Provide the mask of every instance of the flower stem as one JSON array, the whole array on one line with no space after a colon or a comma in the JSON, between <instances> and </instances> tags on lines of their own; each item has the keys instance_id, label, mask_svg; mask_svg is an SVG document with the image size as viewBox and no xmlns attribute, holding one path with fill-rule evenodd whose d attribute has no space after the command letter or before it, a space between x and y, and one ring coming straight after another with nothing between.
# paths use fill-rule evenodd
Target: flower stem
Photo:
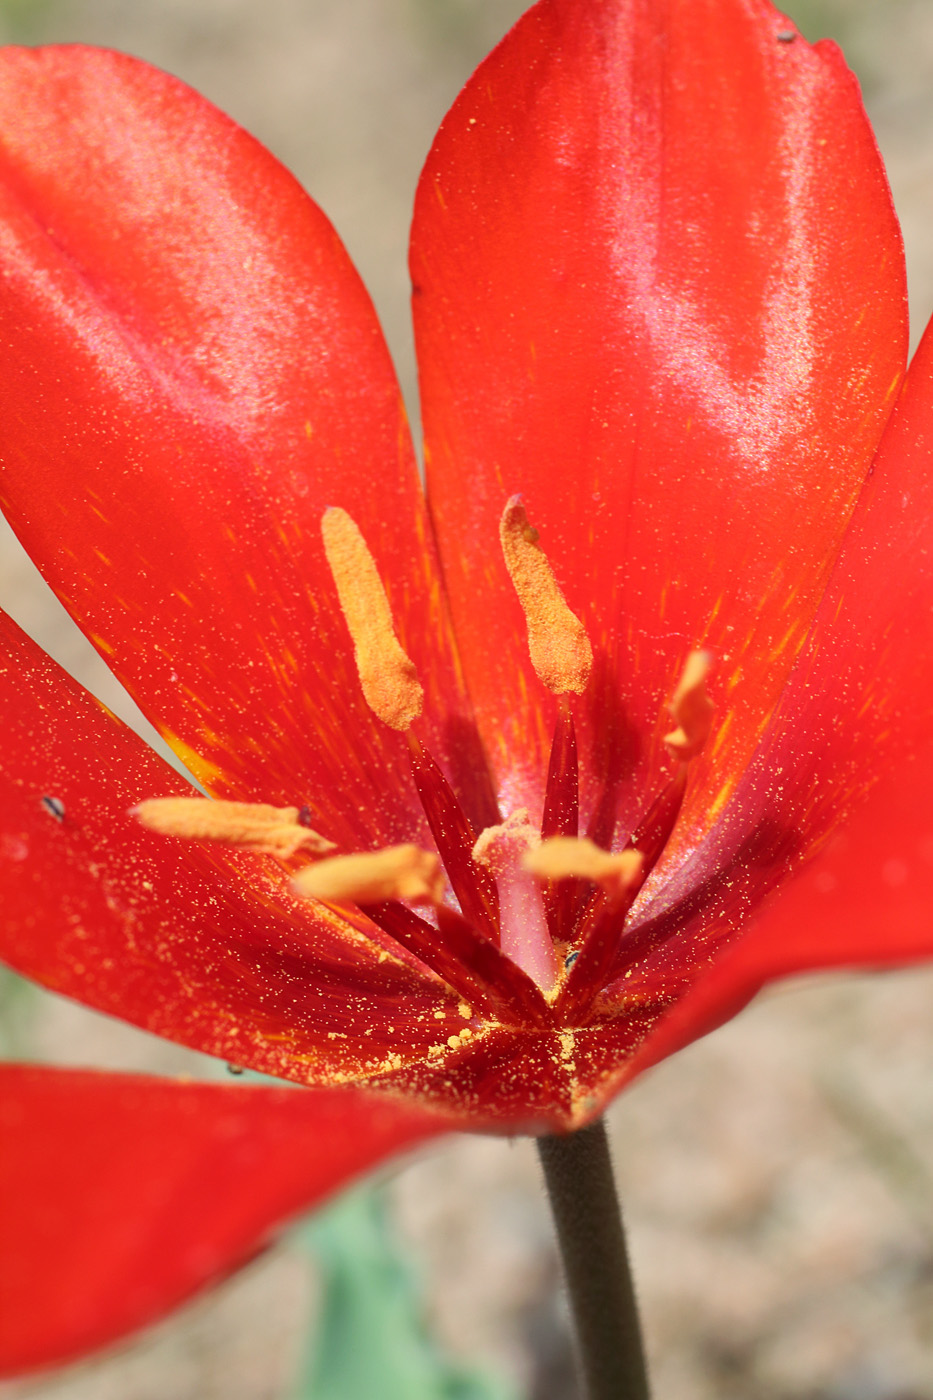
<instances>
[{"instance_id":1,"label":"flower stem","mask_svg":"<svg viewBox=\"0 0 933 1400\"><path fill-rule=\"evenodd\" d=\"M629 1261L604 1124L601 1119L583 1130L565 1135L550 1135L536 1139L560 1246L566 1282L571 1301L588 1400L649 1400L648 1380Z\"/></svg>"}]
</instances>

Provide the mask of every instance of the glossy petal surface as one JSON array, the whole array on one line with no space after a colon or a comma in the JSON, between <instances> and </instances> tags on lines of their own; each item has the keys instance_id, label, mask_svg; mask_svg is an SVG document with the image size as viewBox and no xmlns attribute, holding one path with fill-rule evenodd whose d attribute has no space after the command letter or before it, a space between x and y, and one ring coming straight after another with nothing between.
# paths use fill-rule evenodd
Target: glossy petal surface
<instances>
[{"instance_id":1,"label":"glossy petal surface","mask_svg":"<svg viewBox=\"0 0 933 1400\"><path fill-rule=\"evenodd\" d=\"M361 527L386 583L403 644L428 687L427 732L437 750L461 753L470 736L459 721L443 609L405 417L387 352L371 304L331 226L277 161L215 108L175 79L125 55L75 47L3 50L0 66L0 366L8 401L25 407L5 420L1 504L34 559L123 682L203 783L218 795L312 806L316 824L336 841L364 844L410 835L416 804L399 738L375 719L362 699L349 639L320 541L320 518L327 505L343 505ZM436 732L441 695L452 715L443 736Z\"/></svg>"},{"instance_id":2,"label":"glossy petal surface","mask_svg":"<svg viewBox=\"0 0 933 1400\"><path fill-rule=\"evenodd\" d=\"M769 979L808 969L831 966L891 966L933 952L933 549L933 331L921 342L842 550L806 653L793 675L760 751L704 861L721 872L707 883L708 905L697 917L680 919L701 955L730 934L734 941L662 1030L651 1055L665 1054L734 1012ZM738 938L757 900L796 867L800 868ZM660 893L644 917L655 920L670 891ZM677 882L691 883L689 868Z\"/></svg>"},{"instance_id":3,"label":"glossy petal surface","mask_svg":"<svg viewBox=\"0 0 933 1400\"><path fill-rule=\"evenodd\" d=\"M185 782L48 660L9 620L0 618L0 722L6 747L0 781L0 957L46 986L189 1046L268 1073L305 1082L332 1082L394 1070L462 1027L458 997L373 928L372 939L325 907L291 897L287 872L271 858L219 852L145 831L128 813L141 797L183 791Z\"/></svg>"},{"instance_id":4,"label":"glossy petal surface","mask_svg":"<svg viewBox=\"0 0 933 1400\"><path fill-rule=\"evenodd\" d=\"M250 1258L284 1221L387 1155L445 1130L443 1119L411 1104L357 1091L248 1088L10 1065L0 1067L0 1235L4 1244L0 1278L0 1370L5 1374L68 1360L146 1324Z\"/></svg>"},{"instance_id":5,"label":"glossy petal surface","mask_svg":"<svg viewBox=\"0 0 933 1400\"><path fill-rule=\"evenodd\" d=\"M427 443L429 493L469 684L498 774L512 777L506 791L540 804L549 738L549 706L528 662L522 618L496 547L496 521L508 496L521 492L571 606L585 622L598 656L592 682L578 709L585 820L618 787L623 825L635 820L656 786L666 705L688 650L703 643L718 656L712 692L722 722L695 784L679 842L695 839L726 803L756 746L805 636L903 370L906 328L901 244L882 169L855 83L834 46L778 37L792 26L763 0L541 0L479 69L442 125L420 184L412 245L414 300Z\"/></svg>"}]
</instances>

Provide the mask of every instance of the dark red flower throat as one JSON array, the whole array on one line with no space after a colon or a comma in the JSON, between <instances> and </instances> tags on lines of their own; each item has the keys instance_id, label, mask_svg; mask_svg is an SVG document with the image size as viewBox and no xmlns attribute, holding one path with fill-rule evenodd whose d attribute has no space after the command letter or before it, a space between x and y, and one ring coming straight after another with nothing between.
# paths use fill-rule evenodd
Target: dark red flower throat
<instances>
[{"instance_id":1,"label":"dark red flower throat","mask_svg":"<svg viewBox=\"0 0 933 1400\"><path fill-rule=\"evenodd\" d=\"M424 692L412 663L397 639L386 592L370 551L353 519L339 507L326 510L321 524L325 551L354 648L354 658L366 702L379 719L407 736L413 780L437 853L407 844L372 852L343 852L307 826L303 809L254 808L243 804L169 798L143 803L138 813L146 824L172 834L224 841L288 857L301 852L312 859L294 878L298 893L343 908L352 907L442 980L461 998L465 1041L488 1025L554 1032L585 1027L620 1012L618 996L605 1005L604 989L630 974L650 948L625 932L633 901L665 849L683 803L690 760L700 752L709 733L712 709L704 686L711 659L703 652L691 653L670 706L676 727L663 740L677 767L619 852L610 853L579 834L579 764L571 695L585 692L592 667L592 649L582 624L568 606L518 496L508 501L499 526L503 556L526 618L531 661L540 680L558 699L539 827L522 807L477 832L446 777L411 727L423 708ZM660 1010L669 998L658 990L656 1008L635 997L641 1017Z\"/></svg>"}]
</instances>

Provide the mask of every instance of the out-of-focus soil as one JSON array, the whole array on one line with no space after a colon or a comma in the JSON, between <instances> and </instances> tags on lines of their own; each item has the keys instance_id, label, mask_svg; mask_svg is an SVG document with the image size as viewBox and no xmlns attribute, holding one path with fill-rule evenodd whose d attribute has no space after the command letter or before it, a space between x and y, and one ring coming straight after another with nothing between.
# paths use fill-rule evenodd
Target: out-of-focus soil
<instances>
[{"instance_id":1,"label":"out-of-focus soil","mask_svg":"<svg viewBox=\"0 0 933 1400\"><path fill-rule=\"evenodd\" d=\"M772 991L733 1023L654 1071L619 1101L610 1116L658 1397L681 1400L933 1400L933 972L919 969L875 978L822 978ZM523 8L515 0L183 0L3 0L0 35L21 41L78 40L127 48L187 78L257 134L293 169L332 217L369 283L411 394L413 373L406 304L405 240L413 187L434 128L470 68ZM400 1229L426 1270L430 1320L452 1351L501 1369L535 1400L569 1400L567 1329L532 1145L459 1137L391 1175ZM274 1400L286 1396L315 1292L306 1259L285 1242L228 1284L107 1357L48 1377L0 1386L0 1400ZM839 37L860 74L906 232L915 340L933 304L933 6L926 0L825 0L788 6L809 34ZM172 1072L204 1069L182 1051L49 996L14 1026L20 1049L53 1061ZM0 536L0 603L125 717L133 712L6 534Z\"/></svg>"}]
</instances>

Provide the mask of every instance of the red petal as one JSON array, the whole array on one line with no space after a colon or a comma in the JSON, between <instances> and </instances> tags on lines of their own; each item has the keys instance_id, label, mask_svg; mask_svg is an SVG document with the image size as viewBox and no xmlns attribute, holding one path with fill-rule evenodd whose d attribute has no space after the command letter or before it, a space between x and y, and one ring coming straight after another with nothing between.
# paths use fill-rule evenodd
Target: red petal
<instances>
[{"instance_id":1,"label":"red petal","mask_svg":"<svg viewBox=\"0 0 933 1400\"><path fill-rule=\"evenodd\" d=\"M721 832L694 861L709 876L710 904L677 935L708 953L740 922L742 901L751 902L818 850L712 969L700 967L695 989L664 1026L648 1051L652 1061L728 1017L768 980L812 967L893 965L933 953L933 561L929 545L933 535L933 325L918 349L816 620L811 647L794 672L761 751L723 819ZM656 903L644 910L642 934L665 919L658 909L670 893L660 891ZM676 880L688 883L695 878L687 868ZM717 903L716 883L729 893Z\"/></svg>"},{"instance_id":2,"label":"red petal","mask_svg":"<svg viewBox=\"0 0 933 1400\"><path fill-rule=\"evenodd\" d=\"M0 1235L3 1241L3 1268L0 1272L0 1370L5 1374L69 1360L155 1320L190 1295L246 1262L282 1223L385 1156L446 1130L442 1116L377 1095L347 1090L300 1091L237 1087L9 1065L0 1067L0 1114L4 1143L0 1159Z\"/></svg>"},{"instance_id":3,"label":"red petal","mask_svg":"<svg viewBox=\"0 0 933 1400\"><path fill-rule=\"evenodd\" d=\"M345 506L360 526L384 575L402 640L428 687L429 734L453 684L443 665L447 628L403 407L372 305L331 226L283 168L252 139L184 84L128 56L77 47L4 50L0 65L0 253L4 275L0 364L7 400L19 406L6 420L2 507L47 577L146 712L207 787L227 795L309 805L331 838L365 844L411 837L415 802L404 743L371 715L362 698L346 627L323 554L319 520L327 505Z\"/></svg>"},{"instance_id":4,"label":"red petal","mask_svg":"<svg viewBox=\"0 0 933 1400\"><path fill-rule=\"evenodd\" d=\"M412 258L430 493L469 686L500 775L518 753L543 782L550 733L540 717L541 687L530 670L521 615L496 547L497 519L509 494L521 491L572 609L578 611L602 660L578 712L586 819L598 804L599 786L631 782L622 815L631 823L656 787L664 709L688 650L702 642L718 655L713 698L728 719L688 801L708 823L742 772L797 654L902 373L906 331L901 243L882 169L853 78L833 45L809 46L765 0L602 0L546 0L531 10L478 71L443 124L418 189Z\"/></svg>"},{"instance_id":5,"label":"red petal","mask_svg":"<svg viewBox=\"0 0 933 1400\"><path fill-rule=\"evenodd\" d=\"M419 971L322 907L290 896L288 875L273 859L209 851L146 831L128 813L142 797L184 791L184 781L91 699L0 614L0 729L5 739L0 781L0 957L27 975L76 999L197 1049L276 1075L313 1083L379 1075L425 1053L430 1045L461 1028L458 999L423 969Z\"/></svg>"},{"instance_id":6,"label":"red petal","mask_svg":"<svg viewBox=\"0 0 933 1400\"><path fill-rule=\"evenodd\" d=\"M825 849L773 898L743 936L697 981L694 989L662 1024L635 1065L640 1071L736 1014L765 983L797 972L830 967L883 969L933 955L933 749L928 749L917 762L906 762L874 790L869 799L831 840Z\"/></svg>"}]
</instances>

